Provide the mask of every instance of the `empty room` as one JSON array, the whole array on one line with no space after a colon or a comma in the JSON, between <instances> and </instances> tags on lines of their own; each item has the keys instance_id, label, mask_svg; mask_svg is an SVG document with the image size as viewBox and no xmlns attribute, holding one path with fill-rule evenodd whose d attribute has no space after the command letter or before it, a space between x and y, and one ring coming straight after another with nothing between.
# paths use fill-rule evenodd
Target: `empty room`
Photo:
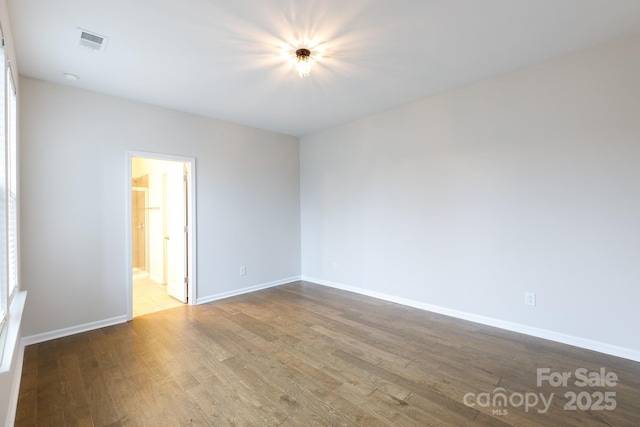
<instances>
[{"instance_id":1,"label":"empty room","mask_svg":"<svg viewBox=\"0 0 640 427\"><path fill-rule=\"evenodd\" d=\"M638 426L640 417L640 2L633 0L135 0L0 0L3 164L0 187L0 426Z\"/></svg>"}]
</instances>

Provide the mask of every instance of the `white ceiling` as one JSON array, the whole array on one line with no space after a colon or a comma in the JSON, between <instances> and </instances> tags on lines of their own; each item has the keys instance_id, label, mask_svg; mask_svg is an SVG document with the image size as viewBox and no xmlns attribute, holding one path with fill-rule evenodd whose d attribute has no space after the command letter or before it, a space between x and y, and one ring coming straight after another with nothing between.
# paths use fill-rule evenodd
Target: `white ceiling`
<instances>
[{"instance_id":1,"label":"white ceiling","mask_svg":"<svg viewBox=\"0 0 640 427\"><path fill-rule=\"evenodd\" d=\"M640 0L54 0L9 0L19 69L22 75L284 133L301 136L543 61L640 32ZM315 58L310 78L300 79L294 71L293 53L297 47L310 47ZM105 53L97 53L78 46L78 27L109 37ZM73 72L82 78L75 83L63 79L63 72Z\"/></svg>"}]
</instances>

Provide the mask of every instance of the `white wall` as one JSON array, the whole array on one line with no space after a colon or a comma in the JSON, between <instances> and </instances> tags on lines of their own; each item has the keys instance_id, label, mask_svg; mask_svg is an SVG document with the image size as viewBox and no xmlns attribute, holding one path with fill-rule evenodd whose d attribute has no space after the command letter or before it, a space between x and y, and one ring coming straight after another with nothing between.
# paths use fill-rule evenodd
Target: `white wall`
<instances>
[{"instance_id":1,"label":"white wall","mask_svg":"<svg viewBox=\"0 0 640 427\"><path fill-rule=\"evenodd\" d=\"M413 302L544 330L627 350L640 357L637 327L640 322L640 124L640 35L605 46L527 69L305 137L301 139L302 265L303 278L406 299ZM524 305L524 291L536 292L538 304L535 308Z\"/></svg>"},{"instance_id":2,"label":"white wall","mask_svg":"<svg viewBox=\"0 0 640 427\"><path fill-rule=\"evenodd\" d=\"M24 336L37 335L126 315L126 272L125 204L130 184L126 178L127 150L161 153L196 158L197 188L198 299L300 276L299 149L297 138L39 81L23 78L21 82L22 147L21 172L22 287L29 291L24 328ZM240 265L247 266L247 276L239 276Z\"/></svg>"}]
</instances>

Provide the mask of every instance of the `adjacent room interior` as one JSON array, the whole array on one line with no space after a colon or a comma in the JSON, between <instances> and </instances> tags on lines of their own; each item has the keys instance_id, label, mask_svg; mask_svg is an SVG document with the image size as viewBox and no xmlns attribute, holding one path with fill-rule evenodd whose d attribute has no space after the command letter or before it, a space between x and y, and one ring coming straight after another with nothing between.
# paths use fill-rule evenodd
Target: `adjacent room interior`
<instances>
[{"instance_id":1,"label":"adjacent room interior","mask_svg":"<svg viewBox=\"0 0 640 427\"><path fill-rule=\"evenodd\" d=\"M191 163L175 160L164 160L157 158L131 156L131 252L133 303L132 312L134 317L180 306L188 302L187 281L189 268L188 243L189 237L185 231L189 223L189 196L190 192L189 179ZM156 153L155 157L164 157ZM198 258L194 253L193 258Z\"/></svg>"},{"instance_id":2,"label":"adjacent room interior","mask_svg":"<svg viewBox=\"0 0 640 427\"><path fill-rule=\"evenodd\" d=\"M9 425L270 425L439 426L638 425L640 421L640 343L638 337L640 286L640 2L624 0L334 1L254 0L193 2L0 0L4 63L4 205L0 206L1 288L0 422Z\"/></svg>"}]
</instances>

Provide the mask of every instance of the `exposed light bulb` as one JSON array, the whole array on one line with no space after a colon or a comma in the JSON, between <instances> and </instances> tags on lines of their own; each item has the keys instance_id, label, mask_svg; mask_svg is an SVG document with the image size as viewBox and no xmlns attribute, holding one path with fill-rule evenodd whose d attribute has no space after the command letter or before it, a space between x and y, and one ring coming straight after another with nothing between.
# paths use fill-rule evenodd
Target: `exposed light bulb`
<instances>
[{"instance_id":1,"label":"exposed light bulb","mask_svg":"<svg viewBox=\"0 0 640 427\"><path fill-rule=\"evenodd\" d=\"M310 57L310 51L307 49L297 49L296 54L297 58L296 69L300 77L303 78L309 76L311 68Z\"/></svg>"},{"instance_id":2,"label":"exposed light bulb","mask_svg":"<svg viewBox=\"0 0 640 427\"><path fill-rule=\"evenodd\" d=\"M298 73L301 78L309 76L311 68L311 65L308 59L299 59L296 65L296 69Z\"/></svg>"}]
</instances>

